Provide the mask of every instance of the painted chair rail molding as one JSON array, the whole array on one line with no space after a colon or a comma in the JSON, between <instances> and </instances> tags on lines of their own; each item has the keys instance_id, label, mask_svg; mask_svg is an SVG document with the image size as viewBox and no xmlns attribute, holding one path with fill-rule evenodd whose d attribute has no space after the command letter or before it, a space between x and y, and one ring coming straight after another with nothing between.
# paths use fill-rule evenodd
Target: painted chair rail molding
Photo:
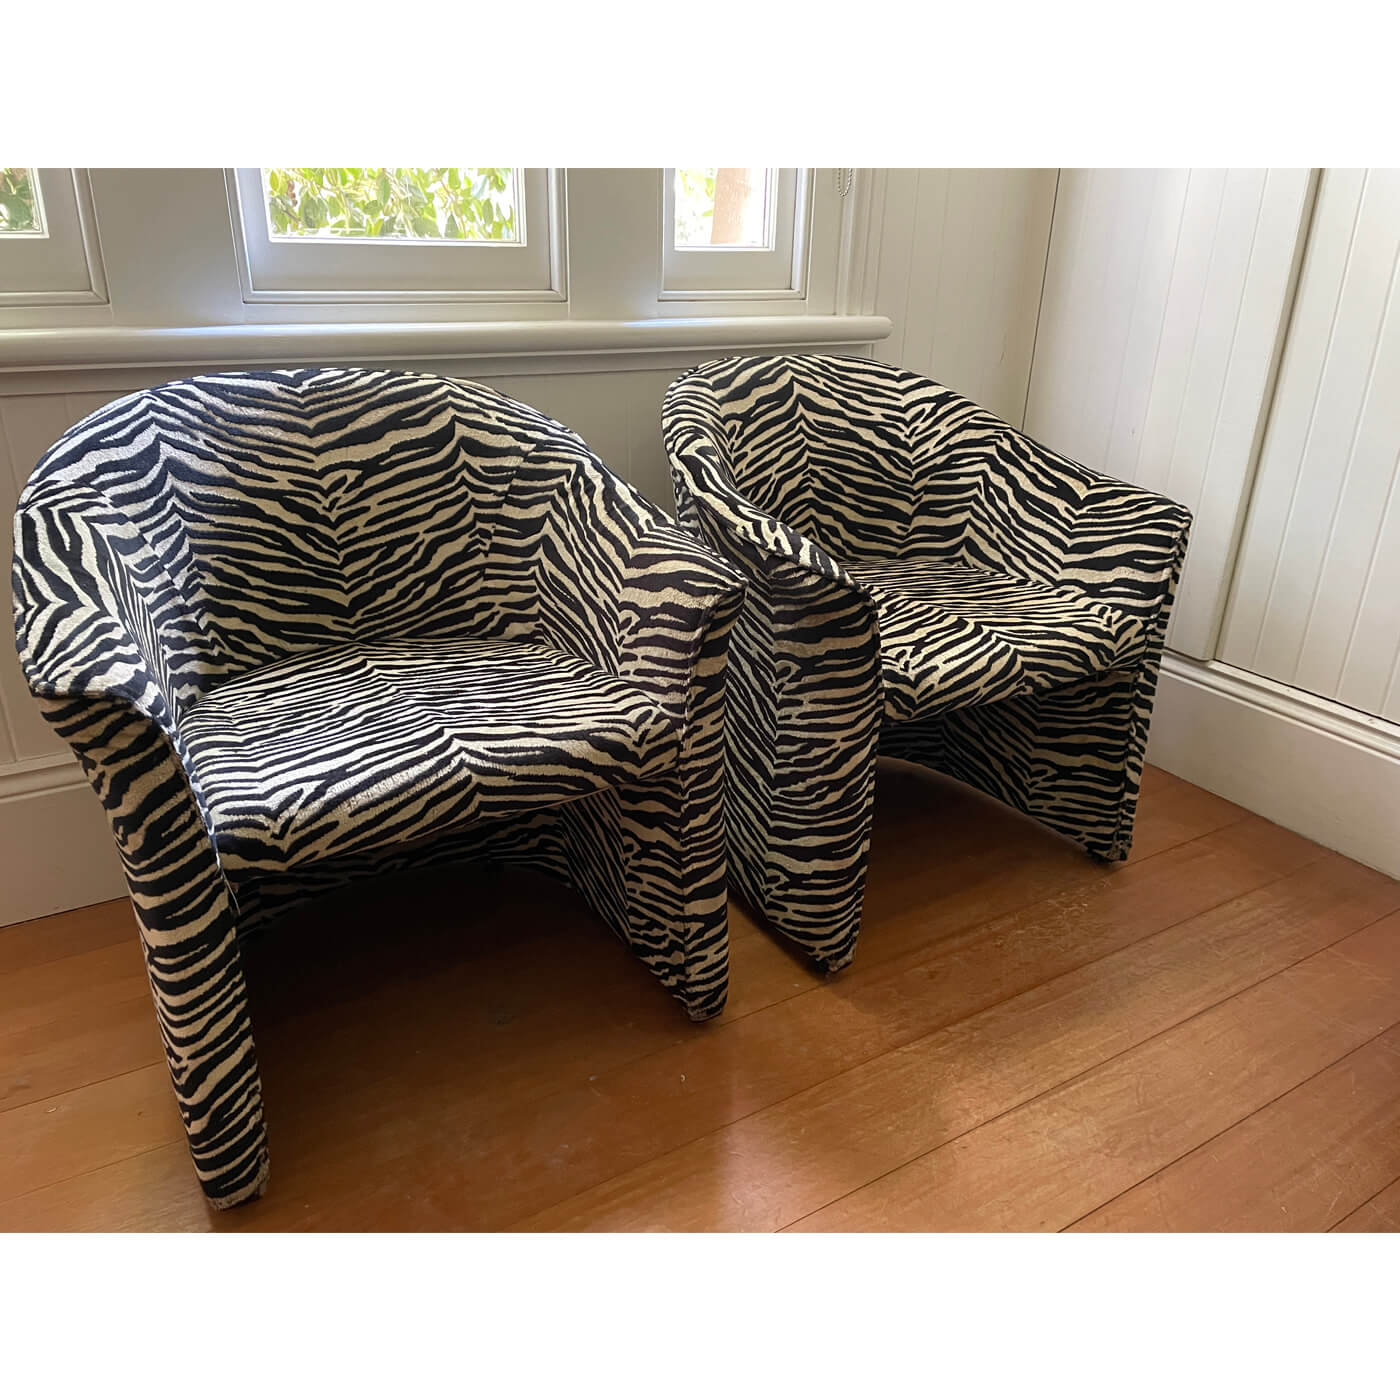
<instances>
[{"instance_id":1,"label":"painted chair rail molding","mask_svg":"<svg viewBox=\"0 0 1400 1400\"><path fill-rule=\"evenodd\" d=\"M405 358L415 360L468 356L613 355L693 349L759 346L862 345L884 338L891 328L887 317L871 315L794 314L763 316L668 317L643 320L542 320L505 322L267 323L208 326L7 329L0 336L0 370L153 365L214 366L299 362L312 355L325 362L359 359Z\"/></svg>"}]
</instances>

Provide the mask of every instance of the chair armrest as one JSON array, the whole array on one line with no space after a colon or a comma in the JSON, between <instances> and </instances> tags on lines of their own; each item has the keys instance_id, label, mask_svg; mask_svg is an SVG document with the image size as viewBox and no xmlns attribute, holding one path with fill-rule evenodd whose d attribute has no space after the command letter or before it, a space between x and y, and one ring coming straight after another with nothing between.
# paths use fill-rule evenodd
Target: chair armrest
<instances>
[{"instance_id":1,"label":"chair armrest","mask_svg":"<svg viewBox=\"0 0 1400 1400\"><path fill-rule=\"evenodd\" d=\"M509 535L508 550L528 560L537 629L549 643L608 672L628 678L663 701L677 717L685 712L687 689L699 652L716 626L737 611L744 590L741 576L639 493L608 470L578 438L563 429L540 444L516 475L513 491L514 513L524 532ZM507 544L507 536L497 529L496 547Z\"/></svg>"},{"instance_id":2,"label":"chair armrest","mask_svg":"<svg viewBox=\"0 0 1400 1400\"><path fill-rule=\"evenodd\" d=\"M1191 516L1184 507L1157 493L1092 470L1045 447L1024 434L1006 426L997 433L984 470L983 490L969 518L965 552L973 562L1007 569L1037 582L1071 585L1091 596L1138 613L1158 610L1169 595L1184 553Z\"/></svg>"},{"instance_id":3,"label":"chair armrest","mask_svg":"<svg viewBox=\"0 0 1400 1400\"><path fill-rule=\"evenodd\" d=\"M1168 600L1184 557L1191 523L1191 513L1175 501L1144 489L1097 474L1074 518L1058 575L1059 582L1071 584L1085 593L1131 611L1154 612Z\"/></svg>"},{"instance_id":4,"label":"chair armrest","mask_svg":"<svg viewBox=\"0 0 1400 1400\"><path fill-rule=\"evenodd\" d=\"M692 682L704 656L718 648L721 665L728 631L743 601L745 586L742 576L687 532L668 523L654 525L635 541L619 593L617 617L619 674L651 694L677 718L685 718Z\"/></svg>"},{"instance_id":5,"label":"chair armrest","mask_svg":"<svg viewBox=\"0 0 1400 1400\"><path fill-rule=\"evenodd\" d=\"M113 528L110 521L96 522L77 511L36 503L24 507L15 515L15 546L12 579L16 644L22 671L33 694L44 699L117 700L155 724L174 742L177 713L171 680L148 603L118 552L119 545L137 551L146 549L131 526Z\"/></svg>"},{"instance_id":6,"label":"chair armrest","mask_svg":"<svg viewBox=\"0 0 1400 1400\"><path fill-rule=\"evenodd\" d=\"M146 589L174 587L133 525L117 516L66 502L39 501L25 503L16 514L13 598L16 644L22 671L48 722L75 753L105 809L120 852L148 945L164 938L160 898L145 888L143 870L167 858L177 809L205 820L205 803L190 774L177 724L182 694L162 644ZM219 866L211 843L200 857L216 875ZM172 781L187 792L171 807Z\"/></svg>"},{"instance_id":7,"label":"chair armrest","mask_svg":"<svg viewBox=\"0 0 1400 1400\"><path fill-rule=\"evenodd\" d=\"M718 455L713 445L696 434L669 446L672 471L682 518L693 511L703 534L723 549L724 554L745 564L752 572L781 562L825 580L860 590L842 566L815 542L756 507L731 487L718 463Z\"/></svg>"}]
</instances>

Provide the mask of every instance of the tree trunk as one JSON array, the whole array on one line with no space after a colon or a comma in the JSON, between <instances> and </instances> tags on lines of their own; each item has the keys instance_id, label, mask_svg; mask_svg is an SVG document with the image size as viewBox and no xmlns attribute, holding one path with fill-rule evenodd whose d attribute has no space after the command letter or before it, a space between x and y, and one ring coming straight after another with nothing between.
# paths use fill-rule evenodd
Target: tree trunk
<instances>
[{"instance_id":1,"label":"tree trunk","mask_svg":"<svg viewBox=\"0 0 1400 1400\"><path fill-rule=\"evenodd\" d=\"M711 245L728 245L742 241L744 212L751 192L752 170L748 168L719 168L716 175Z\"/></svg>"}]
</instances>

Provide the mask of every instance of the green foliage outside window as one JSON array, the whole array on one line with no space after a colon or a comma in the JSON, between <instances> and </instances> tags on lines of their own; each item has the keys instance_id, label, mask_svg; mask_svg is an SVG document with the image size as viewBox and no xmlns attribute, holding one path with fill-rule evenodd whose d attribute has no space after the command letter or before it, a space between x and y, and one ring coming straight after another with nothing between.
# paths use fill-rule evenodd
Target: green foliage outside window
<instances>
[{"instance_id":1,"label":"green foliage outside window","mask_svg":"<svg viewBox=\"0 0 1400 1400\"><path fill-rule=\"evenodd\" d=\"M272 234L276 235L518 242L514 170L504 168L264 168L263 179Z\"/></svg>"},{"instance_id":2,"label":"green foliage outside window","mask_svg":"<svg viewBox=\"0 0 1400 1400\"><path fill-rule=\"evenodd\" d=\"M708 245L711 241L716 185L717 168L676 168L675 173L675 221L674 240L677 247Z\"/></svg>"},{"instance_id":3,"label":"green foliage outside window","mask_svg":"<svg viewBox=\"0 0 1400 1400\"><path fill-rule=\"evenodd\" d=\"M41 232L35 191L30 168L0 168L0 233Z\"/></svg>"}]
</instances>

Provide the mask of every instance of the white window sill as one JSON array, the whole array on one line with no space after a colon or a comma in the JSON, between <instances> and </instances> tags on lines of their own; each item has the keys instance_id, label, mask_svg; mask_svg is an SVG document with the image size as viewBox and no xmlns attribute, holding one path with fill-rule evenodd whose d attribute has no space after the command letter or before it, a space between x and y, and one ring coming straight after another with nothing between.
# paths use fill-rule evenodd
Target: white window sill
<instances>
[{"instance_id":1,"label":"white window sill","mask_svg":"<svg viewBox=\"0 0 1400 1400\"><path fill-rule=\"evenodd\" d=\"M505 359L568 356L642 356L700 350L861 346L883 341L893 328L887 317L858 315L792 315L668 318L628 321L598 320L458 323L248 324L229 326L23 329L0 330L0 372L84 368L333 363L361 360Z\"/></svg>"}]
</instances>

